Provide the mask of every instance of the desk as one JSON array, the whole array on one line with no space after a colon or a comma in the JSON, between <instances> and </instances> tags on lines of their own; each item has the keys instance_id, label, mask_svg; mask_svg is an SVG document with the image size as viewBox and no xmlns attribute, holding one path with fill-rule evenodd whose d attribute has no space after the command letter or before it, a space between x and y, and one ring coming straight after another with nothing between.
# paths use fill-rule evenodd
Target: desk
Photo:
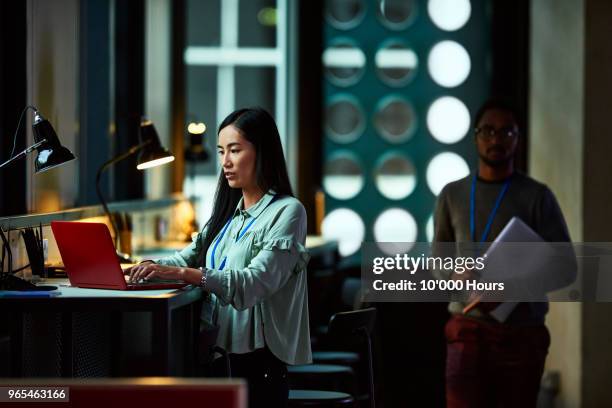
<instances>
[{"instance_id":1,"label":"desk","mask_svg":"<svg viewBox=\"0 0 612 408\"><path fill-rule=\"evenodd\" d=\"M49 298L0 298L0 312L7 312L10 319L11 377L44 376L76 377L97 376L189 375L193 373L193 367L189 367L189 357L193 357L196 342L201 294L200 289L139 291L120 291L78 288L59 286L60 296ZM333 270L337 257L337 243L310 236L306 243L313 258L308 269L321 270ZM141 344L148 340L150 347L149 358L136 374L129 369L137 362L129 348L139 340ZM138 327L129 326L131 312L151 316L150 334L146 331L139 333ZM59 361L57 368L51 362L41 368L42 373L33 373L29 368L43 360ZM128 326L135 335L123 341L122 327ZM56 285L67 284L65 280L48 279L44 284ZM177 349L187 356L181 360L177 356ZM100 361L109 361L108 365L101 366ZM52 320L47 325L46 318Z\"/></svg>"},{"instance_id":2,"label":"desk","mask_svg":"<svg viewBox=\"0 0 612 408\"><path fill-rule=\"evenodd\" d=\"M186 315L187 331L193 335L186 335L185 352L189 353L194 350L196 328L199 323L199 315L201 291L190 287L177 290L124 291L79 288L59 286L60 296L49 298L0 298L0 311L8 312L11 322L10 332L11 342L11 376L20 377L25 374L23 368L25 354L24 349L24 330L26 326L26 315L54 313L58 316L60 330L57 336L61 363L58 374L63 377L70 377L83 374L75 372L74 358L76 353L84 353L73 340L83 322L76 324L75 315L82 313L108 313L111 327L110 346L111 367L110 374L114 376L121 376L120 367L122 357L121 330L121 321L125 312L146 312L151 314L152 332L151 353L154 357L149 375L167 376L172 374L176 375L173 363L176 357L172 345L172 320L179 311ZM44 284L57 285L67 284L66 280L48 279ZM95 326L97 322L88 321L85 315L84 323Z\"/></svg>"}]
</instances>

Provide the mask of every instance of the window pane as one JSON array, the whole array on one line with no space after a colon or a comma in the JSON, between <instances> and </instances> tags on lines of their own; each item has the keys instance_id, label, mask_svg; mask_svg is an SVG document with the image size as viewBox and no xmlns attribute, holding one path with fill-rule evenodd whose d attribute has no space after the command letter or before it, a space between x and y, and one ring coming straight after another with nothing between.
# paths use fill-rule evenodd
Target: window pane
<instances>
[{"instance_id":1,"label":"window pane","mask_svg":"<svg viewBox=\"0 0 612 408\"><path fill-rule=\"evenodd\" d=\"M235 104L236 108L240 108L254 106L260 106L267 110L273 116L275 116L275 95L276 89L275 84L276 80L275 73L275 69L270 67L235 67Z\"/></svg>"},{"instance_id":2,"label":"window pane","mask_svg":"<svg viewBox=\"0 0 612 408\"><path fill-rule=\"evenodd\" d=\"M238 42L240 47L276 47L276 32L277 12L275 0L241 0L240 5L238 30L239 30Z\"/></svg>"},{"instance_id":3,"label":"window pane","mask_svg":"<svg viewBox=\"0 0 612 408\"><path fill-rule=\"evenodd\" d=\"M218 46L220 43L220 0L188 0L186 8L187 37L186 39L188 46Z\"/></svg>"},{"instance_id":4,"label":"window pane","mask_svg":"<svg viewBox=\"0 0 612 408\"><path fill-rule=\"evenodd\" d=\"M204 145L209 155L209 159L205 162L198 165L198 171L208 174L214 174L216 171L215 167L216 159L216 132L218 124L216 116L217 112L217 67L195 66L189 66L187 69L186 87L187 107L186 112L185 135L187 126L190 122L202 122L206 125L207 129L204 135ZM189 142L186 138L186 147Z\"/></svg>"}]
</instances>

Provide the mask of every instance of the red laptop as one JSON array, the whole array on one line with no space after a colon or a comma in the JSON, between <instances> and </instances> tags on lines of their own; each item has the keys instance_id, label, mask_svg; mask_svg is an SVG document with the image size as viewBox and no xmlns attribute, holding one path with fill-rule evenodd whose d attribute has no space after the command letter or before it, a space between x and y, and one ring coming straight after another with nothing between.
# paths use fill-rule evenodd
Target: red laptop
<instances>
[{"instance_id":1,"label":"red laptop","mask_svg":"<svg viewBox=\"0 0 612 408\"><path fill-rule=\"evenodd\" d=\"M154 280L146 282L134 283L128 283L117 257L110 233L106 225L101 223L53 221L51 227L61 255L71 285L77 287L122 290L139 290L172 289L184 287L187 283L180 281Z\"/></svg>"}]
</instances>

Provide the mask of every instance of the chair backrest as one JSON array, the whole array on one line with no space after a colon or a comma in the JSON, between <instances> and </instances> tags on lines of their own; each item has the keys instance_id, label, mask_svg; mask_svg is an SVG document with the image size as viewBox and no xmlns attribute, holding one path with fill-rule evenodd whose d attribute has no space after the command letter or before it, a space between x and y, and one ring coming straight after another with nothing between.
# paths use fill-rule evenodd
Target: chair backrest
<instances>
[{"instance_id":1,"label":"chair backrest","mask_svg":"<svg viewBox=\"0 0 612 408\"><path fill-rule=\"evenodd\" d=\"M367 308L358 310L337 313L332 316L329 323L329 335L335 337L342 337L351 336L362 330L366 332L370 336L374 330L376 315L376 308Z\"/></svg>"},{"instance_id":2,"label":"chair backrest","mask_svg":"<svg viewBox=\"0 0 612 408\"><path fill-rule=\"evenodd\" d=\"M365 344L367 360L368 384L368 396L370 408L375 408L375 398L374 377L372 347L372 333L374 329L376 316L376 308L367 308L358 310L337 313L330 318L329 327L329 332L330 337L343 338L351 342L358 339L362 340Z\"/></svg>"}]
</instances>

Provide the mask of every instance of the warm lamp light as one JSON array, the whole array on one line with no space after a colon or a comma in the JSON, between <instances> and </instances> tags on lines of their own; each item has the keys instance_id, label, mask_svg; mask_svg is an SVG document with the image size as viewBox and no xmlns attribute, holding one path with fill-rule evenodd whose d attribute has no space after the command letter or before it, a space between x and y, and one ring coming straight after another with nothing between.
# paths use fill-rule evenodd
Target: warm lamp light
<instances>
[{"instance_id":1,"label":"warm lamp light","mask_svg":"<svg viewBox=\"0 0 612 408\"><path fill-rule=\"evenodd\" d=\"M141 145L140 154L138 160L137 169L142 170L158 166L174 161L175 157L166 149L161 144L158 135L151 120L142 120L140 127L140 133Z\"/></svg>"}]
</instances>

